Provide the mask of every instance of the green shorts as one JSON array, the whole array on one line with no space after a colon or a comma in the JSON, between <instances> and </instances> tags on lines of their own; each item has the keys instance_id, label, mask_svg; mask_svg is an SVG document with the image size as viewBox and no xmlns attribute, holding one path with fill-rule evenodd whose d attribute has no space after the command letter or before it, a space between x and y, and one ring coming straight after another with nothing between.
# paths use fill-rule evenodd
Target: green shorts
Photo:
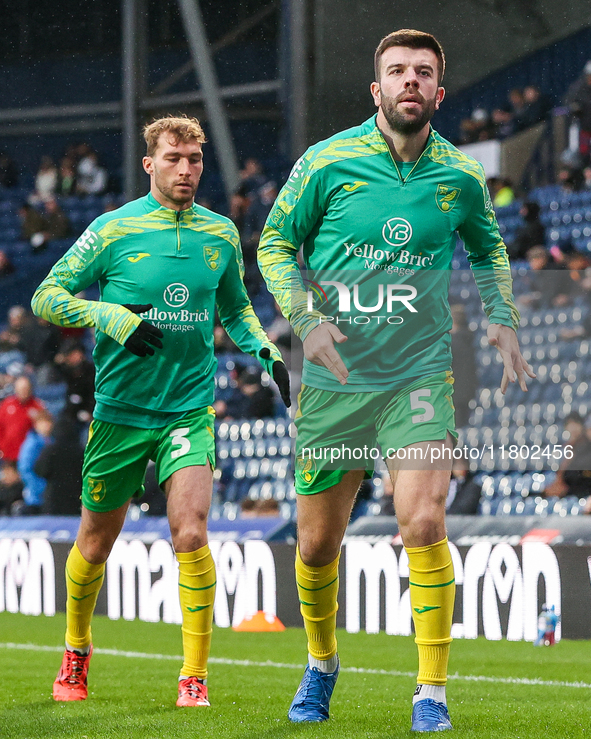
<instances>
[{"instance_id":1,"label":"green shorts","mask_svg":"<svg viewBox=\"0 0 591 739\"><path fill-rule=\"evenodd\" d=\"M297 429L295 485L297 494L315 494L339 483L349 469L365 469L367 479L373 474L375 460L381 457L392 457L396 450L421 442L445 440L449 432L456 441L453 399L453 379L452 372L443 372L418 380L398 391L346 393L334 392L303 386L299 398L299 408L294 421Z\"/></svg>"},{"instance_id":2,"label":"green shorts","mask_svg":"<svg viewBox=\"0 0 591 739\"><path fill-rule=\"evenodd\" d=\"M188 413L181 419L162 428L154 429L144 429L97 420L92 421L84 457L82 503L89 510L99 512L115 510L125 504L130 498L143 492L143 483L147 464L150 459L155 462L157 480L160 485L175 471L194 465L204 465L208 462L215 468L214 411L210 406Z\"/></svg>"}]
</instances>

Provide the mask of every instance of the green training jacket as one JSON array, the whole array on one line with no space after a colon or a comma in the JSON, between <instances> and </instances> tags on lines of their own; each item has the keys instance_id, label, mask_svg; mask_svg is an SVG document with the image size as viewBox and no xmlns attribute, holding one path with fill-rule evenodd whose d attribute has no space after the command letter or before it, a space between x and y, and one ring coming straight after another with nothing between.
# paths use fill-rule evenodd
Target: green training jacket
<instances>
[{"instance_id":1,"label":"green training jacket","mask_svg":"<svg viewBox=\"0 0 591 739\"><path fill-rule=\"evenodd\" d=\"M451 265L457 234L462 237L489 321L516 328L520 318L513 299L511 274L505 246L500 235L481 165L431 130L425 148L416 163L395 162L373 116L363 124L340 133L309 148L297 162L274 204L262 233L258 257L263 276L296 334L302 339L322 321L331 320L349 339L336 346L350 372L347 385L341 386L329 370L304 360L303 384L329 391L352 392L394 389L420 378L451 369L450 330L452 323L448 300ZM300 272L296 258L302 244L306 272Z\"/></svg>"},{"instance_id":2,"label":"green training jacket","mask_svg":"<svg viewBox=\"0 0 591 739\"><path fill-rule=\"evenodd\" d=\"M32 307L35 314L58 325L96 327L96 401L95 417L101 420L144 428L160 428L187 412L211 404L214 398L214 377L217 365L214 355L214 318L216 304L223 326L240 349L257 358L270 374L274 360L282 359L279 351L268 339L253 309L243 283L243 264L238 232L231 221L196 204L180 212L163 207L149 194L96 219L62 258L56 263L33 296ZM138 358L122 346L144 318L163 331L163 348L150 357ZM74 296L98 280L101 301L89 301ZM155 307L140 317L123 308L121 304L151 304ZM272 354L269 360L259 359L258 352L267 346Z\"/></svg>"}]
</instances>

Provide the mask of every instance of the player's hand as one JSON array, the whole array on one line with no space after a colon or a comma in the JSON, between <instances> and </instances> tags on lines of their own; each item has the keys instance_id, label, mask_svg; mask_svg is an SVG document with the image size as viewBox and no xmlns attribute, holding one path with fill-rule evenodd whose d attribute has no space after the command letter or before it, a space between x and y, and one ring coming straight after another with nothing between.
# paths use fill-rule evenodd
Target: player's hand
<instances>
[{"instance_id":1,"label":"player's hand","mask_svg":"<svg viewBox=\"0 0 591 739\"><path fill-rule=\"evenodd\" d=\"M334 345L335 342L339 344L347 340L348 337L343 334L338 328L330 323L326 322L313 329L306 337L303 343L304 354L307 359L313 363L325 367L331 371L342 385L346 384L349 373L340 355Z\"/></svg>"},{"instance_id":2,"label":"player's hand","mask_svg":"<svg viewBox=\"0 0 591 739\"><path fill-rule=\"evenodd\" d=\"M147 321L143 320L127 340L124 345L130 352L139 357L152 356L155 352L153 347L161 349L163 345L160 339L163 338L163 332ZM153 304L124 304L123 307L138 315L147 312L152 309Z\"/></svg>"},{"instance_id":3,"label":"player's hand","mask_svg":"<svg viewBox=\"0 0 591 739\"><path fill-rule=\"evenodd\" d=\"M288 370L283 362L278 360L273 363L272 370L273 378L277 385L282 399L287 408L291 407L290 386L290 382ZM264 359L270 359L270 350L266 347L265 347L259 351L259 356Z\"/></svg>"},{"instance_id":4,"label":"player's hand","mask_svg":"<svg viewBox=\"0 0 591 739\"><path fill-rule=\"evenodd\" d=\"M509 382L514 382L516 375L521 389L527 392L527 387L525 379L525 373L531 378L535 378L536 376L531 367L523 357L520 351L517 336L513 328L499 324L489 324L487 334L489 345L497 347L503 361L504 368L500 388L502 393L505 394Z\"/></svg>"}]
</instances>

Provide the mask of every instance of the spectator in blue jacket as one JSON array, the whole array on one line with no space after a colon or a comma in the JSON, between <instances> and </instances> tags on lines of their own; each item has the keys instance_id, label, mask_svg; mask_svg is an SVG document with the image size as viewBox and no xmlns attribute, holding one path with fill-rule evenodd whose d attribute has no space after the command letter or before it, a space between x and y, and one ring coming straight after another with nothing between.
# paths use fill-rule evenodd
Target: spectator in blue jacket
<instances>
[{"instance_id":1,"label":"spectator in blue jacket","mask_svg":"<svg viewBox=\"0 0 591 739\"><path fill-rule=\"evenodd\" d=\"M44 447L50 442L53 428L53 419L49 413L41 411L35 420L33 427L28 433L20 449L18 459L18 470L24 485L23 498L25 505L22 511L22 515L35 515L41 512L46 484L46 480L35 474L34 467L36 462Z\"/></svg>"}]
</instances>

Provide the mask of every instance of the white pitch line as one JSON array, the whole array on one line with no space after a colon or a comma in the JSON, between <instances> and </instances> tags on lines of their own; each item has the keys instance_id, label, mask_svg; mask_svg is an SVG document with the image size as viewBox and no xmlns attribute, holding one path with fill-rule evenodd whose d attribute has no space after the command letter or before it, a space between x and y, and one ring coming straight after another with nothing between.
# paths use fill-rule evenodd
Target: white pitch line
<instances>
[{"instance_id":1,"label":"white pitch line","mask_svg":"<svg viewBox=\"0 0 591 739\"><path fill-rule=\"evenodd\" d=\"M532 678L498 677L474 675L460 675L456 673L448 676L450 680L504 684L513 684L548 687L559 687L591 689L591 683L547 680ZM248 667L260 667L303 670L305 665L268 661L264 662L211 657L208 663L224 665ZM183 661L182 655L172 655L118 650L112 649L96 648L93 653L111 656L141 659L148 659L172 661ZM352 667L342 667L340 672L345 672L359 674L415 678L417 673L392 670ZM0 643L0 649L54 652L63 652L64 646L56 646L10 643Z\"/></svg>"}]
</instances>

